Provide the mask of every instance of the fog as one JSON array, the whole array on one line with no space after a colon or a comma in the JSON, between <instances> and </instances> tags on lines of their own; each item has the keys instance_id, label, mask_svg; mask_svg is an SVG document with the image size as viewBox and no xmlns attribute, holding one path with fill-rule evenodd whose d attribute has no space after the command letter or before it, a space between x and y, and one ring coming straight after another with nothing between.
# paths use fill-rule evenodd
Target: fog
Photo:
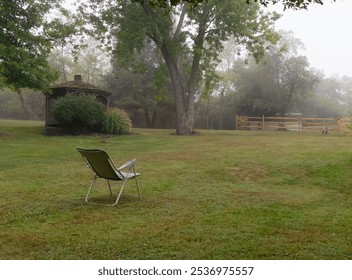
<instances>
[{"instance_id":1,"label":"fog","mask_svg":"<svg viewBox=\"0 0 352 280\"><path fill-rule=\"evenodd\" d=\"M313 5L309 6L308 10L300 10L296 11L290 10L282 11L282 7L275 5L269 9L274 10L283 15L276 23L276 28L294 32L296 38L299 38L304 44L306 49L302 54L307 57L312 67L322 71L328 76L336 74L343 76L352 76L352 56L351 52L352 46L352 38L350 35L350 29L352 25L352 19L351 15L352 9L352 0L338 0L335 2L325 0L323 5Z\"/></svg>"}]
</instances>

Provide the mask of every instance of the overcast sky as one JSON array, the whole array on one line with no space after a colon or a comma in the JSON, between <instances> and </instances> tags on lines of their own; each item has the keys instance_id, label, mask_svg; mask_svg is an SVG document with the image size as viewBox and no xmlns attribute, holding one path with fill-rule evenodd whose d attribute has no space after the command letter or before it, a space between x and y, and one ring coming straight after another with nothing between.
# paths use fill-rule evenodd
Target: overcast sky
<instances>
[{"instance_id":1,"label":"overcast sky","mask_svg":"<svg viewBox=\"0 0 352 280\"><path fill-rule=\"evenodd\" d=\"M336 74L341 76L346 75L352 77L352 0L336 0L336 3L329 0L324 0L324 5L312 5L306 10L295 11L291 10L282 11L279 7L275 5L278 12L283 15L278 21L276 25L277 29L282 29L287 31L292 30L295 37L300 39L304 44L306 49L302 54L307 56L311 66L322 71L328 76Z\"/></svg>"}]
</instances>

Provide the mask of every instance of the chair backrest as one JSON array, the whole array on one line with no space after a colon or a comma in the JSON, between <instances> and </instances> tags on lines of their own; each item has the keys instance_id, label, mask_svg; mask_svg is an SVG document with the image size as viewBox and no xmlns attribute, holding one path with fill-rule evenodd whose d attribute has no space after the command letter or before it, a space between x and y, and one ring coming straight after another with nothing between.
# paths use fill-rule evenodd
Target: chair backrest
<instances>
[{"instance_id":1,"label":"chair backrest","mask_svg":"<svg viewBox=\"0 0 352 280\"><path fill-rule=\"evenodd\" d=\"M77 148L77 150L82 156L85 160L88 165L99 177L111 180L123 180L123 177L114 165L107 152L101 149L94 148Z\"/></svg>"}]
</instances>

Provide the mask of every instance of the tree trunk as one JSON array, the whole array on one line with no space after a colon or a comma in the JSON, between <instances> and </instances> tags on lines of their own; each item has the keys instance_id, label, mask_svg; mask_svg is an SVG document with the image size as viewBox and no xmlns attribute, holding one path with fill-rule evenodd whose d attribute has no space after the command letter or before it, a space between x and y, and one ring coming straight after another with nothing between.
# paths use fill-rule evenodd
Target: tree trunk
<instances>
[{"instance_id":1,"label":"tree trunk","mask_svg":"<svg viewBox=\"0 0 352 280\"><path fill-rule=\"evenodd\" d=\"M16 92L18 96L22 107L26 113L29 119L35 119L35 115L28 105L26 103L22 94L21 89L17 89Z\"/></svg>"},{"instance_id":2,"label":"tree trunk","mask_svg":"<svg viewBox=\"0 0 352 280\"><path fill-rule=\"evenodd\" d=\"M193 129L194 119L192 112L188 112L183 109L185 108L177 108L180 107L184 107L180 103L178 107L176 104L177 118L177 129L176 131L177 135L193 135L194 133ZM182 113L179 112L181 109Z\"/></svg>"},{"instance_id":3,"label":"tree trunk","mask_svg":"<svg viewBox=\"0 0 352 280\"><path fill-rule=\"evenodd\" d=\"M225 87L221 90L220 97L220 110L219 114L220 112L219 119L219 129L222 130L222 126L223 112L224 108L223 107L224 104L223 103L225 88Z\"/></svg>"},{"instance_id":4,"label":"tree trunk","mask_svg":"<svg viewBox=\"0 0 352 280\"><path fill-rule=\"evenodd\" d=\"M207 99L206 114L205 130L206 128L207 130L211 128L209 126L210 110L210 94Z\"/></svg>"},{"instance_id":5,"label":"tree trunk","mask_svg":"<svg viewBox=\"0 0 352 280\"><path fill-rule=\"evenodd\" d=\"M193 129L195 112L194 111L195 96L199 71L199 65L202 55L200 50L203 48L206 25L206 21L200 23L198 33L195 40L193 59L188 83L184 83L178 64L178 56L175 52L174 47L175 39L177 42L186 11L186 7L184 4L179 23L177 26L174 36L170 36L170 32L157 32L155 31L151 38L159 47L166 63L173 86L176 109L177 124L176 133L179 135L193 135L194 133ZM145 0L143 7L145 12L149 17L153 18L156 16L148 5L149 0ZM185 88L185 84L188 84L188 89ZM206 14L208 10L202 12Z\"/></svg>"},{"instance_id":6,"label":"tree trunk","mask_svg":"<svg viewBox=\"0 0 352 280\"><path fill-rule=\"evenodd\" d=\"M155 128L156 119L157 115L157 113L156 109L153 110L152 115L150 118L150 113L148 109L149 108L144 108L145 117L146 123L147 128Z\"/></svg>"},{"instance_id":7,"label":"tree trunk","mask_svg":"<svg viewBox=\"0 0 352 280\"><path fill-rule=\"evenodd\" d=\"M168 69L173 86L175 102L176 110L177 123L176 134L181 135L193 135L194 113L194 94L189 93L187 94L183 86L183 82L182 77L178 70L177 59L170 54L168 48L164 45L161 49Z\"/></svg>"}]
</instances>

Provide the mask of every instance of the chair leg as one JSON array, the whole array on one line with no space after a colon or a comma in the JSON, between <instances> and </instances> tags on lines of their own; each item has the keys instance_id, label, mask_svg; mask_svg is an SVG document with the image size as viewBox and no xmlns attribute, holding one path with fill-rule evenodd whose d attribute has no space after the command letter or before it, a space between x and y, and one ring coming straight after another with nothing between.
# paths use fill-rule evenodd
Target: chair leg
<instances>
[{"instance_id":1,"label":"chair leg","mask_svg":"<svg viewBox=\"0 0 352 280\"><path fill-rule=\"evenodd\" d=\"M118 194L116 200L113 204L107 204L107 206L116 206L121 196L125 186L128 179L127 177L123 180L122 185ZM93 187L98 177L97 175L94 175L90 186L86 195L85 202L88 203L95 203L89 201L89 197ZM135 171L133 169L134 175L135 173L135 178L137 190L139 199L141 199L141 195L137 178ZM110 195L113 196L113 195L110 182L111 181L107 180L108 188L109 186Z\"/></svg>"},{"instance_id":2,"label":"chair leg","mask_svg":"<svg viewBox=\"0 0 352 280\"><path fill-rule=\"evenodd\" d=\"M139 199L141 200L141 195L138 182L135 170L134 166L133 168L133 170L135 177L136 185Z\"/></svg>"},{"instance_id":3,"label":"chair leg","mask_svg":"<svg viewBox=\"0 0 352 280\"><path fill-rule=\"evenodd\" d=\"M113 194L111 188L110 182L107 178L106 182L107 181L110 193L111 196L113 196Z\"/></svg>"},{"instance_id":4,"label":"chair leg","mask_svg":"<svg viewBox=\"0 0 352 280\"><path fill-rule=\"evenodd\" d=\"M141 198L142 200L141 195L138 182L137 177L135 177L136 185L139 199L141 200Z\"/></svg>"},{"instance_id":5,"label":"chair leg","mask_svg":"<svg viewBox=\"0 0 352 280\"><path fill-rule=\"evenodd\" d=\"M119 192L116 200L114 204L108 205L109 206L116 206L122 194L124 188L127 181L127 179L126 177L123 181L122 185Z\"/></svg>"},{"instance_id":6,"label":"chair leg","mask_svg":"<svg viewBox=\"0 0 352 280\"><path fill-rule=\"evenodd\" d=\"M96 174L95 176L94 174L92 182L89 188L85 198L86 203L89 203L88 199L91 191L94 185L97 178Z\"/></svg>"}]
</instances>

